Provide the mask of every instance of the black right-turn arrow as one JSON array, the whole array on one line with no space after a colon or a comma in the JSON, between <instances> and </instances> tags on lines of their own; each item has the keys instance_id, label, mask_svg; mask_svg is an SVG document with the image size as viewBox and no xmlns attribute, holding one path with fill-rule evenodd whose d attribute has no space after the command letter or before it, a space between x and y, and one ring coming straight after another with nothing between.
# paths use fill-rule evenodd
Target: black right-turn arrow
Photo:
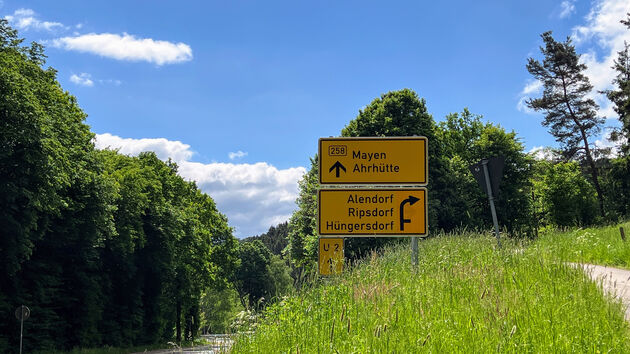
<instances>
[{"instance_id":1,"label":"black right-turn arrow","mask_svg":"<svg viewBox=\"0 0 630 354\"><path fill-rule=\"evenodd\" d=\"M412 205L421 199L410 195L408 199L403 200L400 205L400 227L401 231L404 231L404 224L406 223L410 223L412 219L405 219L404 216L404 207L406 203L409 203L409 205Z\"/></svg>"}]
</instances>

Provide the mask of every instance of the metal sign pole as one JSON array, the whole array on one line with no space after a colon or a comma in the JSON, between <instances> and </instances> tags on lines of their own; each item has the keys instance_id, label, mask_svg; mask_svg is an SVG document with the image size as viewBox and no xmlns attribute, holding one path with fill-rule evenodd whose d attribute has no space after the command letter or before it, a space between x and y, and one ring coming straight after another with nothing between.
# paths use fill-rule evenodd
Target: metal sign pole
<instances>
[{"instance_id":1,"label":"metal sign pole","mask_svg":"<svg viewBox=\"0 0 630 354\"><path fill-rule=\"evenodd\" d=\"M22 305L20 309L21 313L21 321L20 340L20 349L19 353L22 354L23 336L23 331L24 313L24 306Z\"/></svg>"},{"instance_id":2,"label":"metal sign pole","mask_svg":"<svg viewBox=\"0 0 630 354\"><path fill-rule=\"evenodd\" d=\"M500 248L501 246L498 222L494 203L494 199L491 186L488 169L487 165L489 160L483 159L482 162L484 173L486 184L488 196L491 209L492 217L495 229L496 238L497 238L498 247Z\"/></svg>"},{"instance_id":3,"label":"metal sign pole","mask_svg":"<svg viewBox=\"0 0 630 354\"><path fill-rule=\"evenodd\" d=\"M412 266L417 267L418 263L418 237L414 237L411 237L411 248L412 252L411 259Z\"/></svg>"}]
</instances>

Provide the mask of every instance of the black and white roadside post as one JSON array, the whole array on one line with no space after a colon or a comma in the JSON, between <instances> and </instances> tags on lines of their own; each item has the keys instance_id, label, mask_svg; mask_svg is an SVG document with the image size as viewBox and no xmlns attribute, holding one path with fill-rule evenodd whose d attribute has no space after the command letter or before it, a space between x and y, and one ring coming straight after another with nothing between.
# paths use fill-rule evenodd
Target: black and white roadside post
<instances>
[{"instance_id":1,"label":"black and white roadside post","mask_svg":"<svg viewBox=\"0 0 630 354\"><path fill-rule=\"evenodd\" d=\"M20 332L20 346L19 353L21 354L22 352L23 336L23 326L24 320L28 319L30 316L30 310L27 306L23 305L22 305L16 309L15 314L16 318L21 321Z\"/></svg>"},{"instance_id":2,"label":"black and white roadside post","mask_svg":"<svg viewBox=\"0 0 630 354\"><path fill-rule=\"evenodd\" d=\"M491 212L497 240L498 247L501 248L499 229L498 223L494 201L494 197L492 192L492 188L490 182L490 178L488 170L488 161L489 160L485 159L481 162L483 167L486 186Z\"/></svg>"}]
</instances>

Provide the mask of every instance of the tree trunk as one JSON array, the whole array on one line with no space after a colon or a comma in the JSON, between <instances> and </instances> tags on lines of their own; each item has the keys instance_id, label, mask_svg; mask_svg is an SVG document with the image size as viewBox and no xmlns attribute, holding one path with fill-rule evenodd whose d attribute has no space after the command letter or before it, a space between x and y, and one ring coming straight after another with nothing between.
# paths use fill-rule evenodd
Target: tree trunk
<instances>
[{"instance_id":1,"label":"tree trunk","mask_svg":"<svg viewBox=\"0 0 630 354\"><path fill-rule=\"evenodd\" d=\"M576 124L580 131L584 144L587 160L591 168L591 174L598 198L599 204L600 213L603 219L605 217L603 197L603 193L598 180L598 175L596 167L594 161L592 157L585 130L578 120L570 104L567 93L566 83L564 77L562 77L562 81L564 94L564 100L573 121L575 125Z\"/></svg>"},{"instance_id":2,"label":"tree trunk","mask_svg":"<svg viewBox=\"0 0 630 354\"><path fill-rule=\"evenodd\" d=\"M586 156L591 169L591 174L594 186L595 187L599 203L600 213L603 219L605 216L603 195L601 187L599 183L598 176L597 167L596 169L595 163L592 157L590 149L585 132L581 125L574 119L574 121L578 126L580 130L584 144Z\"/></svg>"},{"instance_id":3,"label":"tree trunk","mask_svg":"<svg viewBox=\"0 0 630 354\"><path fill-rule=\"evenodd\" d=\"M181 344L181 315L182 307L181 300L179 299L177 300L176 309L176 341Z\"/></svg>"}]
</instances>

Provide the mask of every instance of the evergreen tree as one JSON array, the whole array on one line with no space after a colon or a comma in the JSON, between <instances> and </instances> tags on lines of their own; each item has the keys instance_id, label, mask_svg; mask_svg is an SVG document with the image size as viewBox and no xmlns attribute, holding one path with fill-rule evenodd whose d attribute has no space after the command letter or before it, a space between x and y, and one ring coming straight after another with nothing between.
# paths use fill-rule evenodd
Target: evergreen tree
<instances>
[{"instance_id":1,"label":"evergreen tree","mask_svg":"<svg viewBox=\"0 0 630 354\"><path fill-rule=\"evenodd\" d=\"M535 78L543 83L544 90L542 97L528 100L527 105L535 111L545 111L545 118L542 124L550 129L550 133L562 144L566 159L583 156L590 167L591 179L597 193L599 203L600 215L604 217L604 199L598 176L598 171L593 156L593 149L588 140L599 133L604 120L596 115L598 107L592 99L586 97L593 87L584 73L586 65L580 62L570 38L563 42L556 42L549 31L541 35L546 46L540 48L544 56L543 63L530 57L527 64L527 69Z\"/></svg>"},{"instance_id":2,"label":"evergreen tree","mask_svg":"<svg viewBox=\"0 0 630 354\"><path fill-rule=\"evenodd\" d=\"M613 102L615 110L619 116L619 119L622 125L620 129L614 130L611 135L612 141L619 141L622 143L621 148L623 155L630 155L630 44L624 41L624 49L618 53L618 57L614 62L613 69L617 71L617 75L612 84L617 86L617 90L607 90L605 92L609 100ZM630 13L627 20L620 21L630 29Z\"/></svg>"},{"instance_id":3,"label":"evergreen tree","mask_svg":"<svg viewBox=\"0 0 630 354\"><path fill-rule=\"evenodd\" d=\"M264 233L258 236L254 236L243 239L242 242L249 242L255 240L259 240L275 255L282 255L283 252L288 244L288 222L284 222L275 226L271 226L266 233Z\"/></svg>"}]
</instances>

